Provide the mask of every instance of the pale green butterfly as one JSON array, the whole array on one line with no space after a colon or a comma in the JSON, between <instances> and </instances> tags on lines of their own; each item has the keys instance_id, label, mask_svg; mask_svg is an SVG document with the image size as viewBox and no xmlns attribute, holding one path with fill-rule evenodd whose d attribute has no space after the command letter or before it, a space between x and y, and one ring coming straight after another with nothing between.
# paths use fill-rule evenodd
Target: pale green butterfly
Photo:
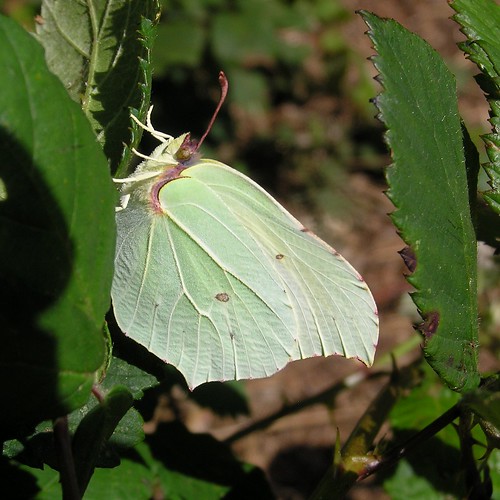
<instances>
[{"instance_id":1,"label":"pale green butterfly","mask_svg":"<svg viewBox=\"0 0 500 500\"><path fill-rule=\"evenodd\" d=\"M145 126L136 119L137 123L162 143L148 157L137 153L144 160L129 178L115 180L122 183L122 208L117 210L117 243L112 294L115 317L122 331L167 363L174 365L182 372L191 388L208 381L257 378L272 375L291 361L314 356L338 354L372 365L378 336L378 318L376 306L368 287L356 270L333 249L309 231L258 185L246 176L218 161L198 158L197 151L211 126L227 92L227 80L221 71L222 97L206 132L197 146L187 133L177 138L157 131L152 126L150 108Z\"/></svg>"}]
</instances>

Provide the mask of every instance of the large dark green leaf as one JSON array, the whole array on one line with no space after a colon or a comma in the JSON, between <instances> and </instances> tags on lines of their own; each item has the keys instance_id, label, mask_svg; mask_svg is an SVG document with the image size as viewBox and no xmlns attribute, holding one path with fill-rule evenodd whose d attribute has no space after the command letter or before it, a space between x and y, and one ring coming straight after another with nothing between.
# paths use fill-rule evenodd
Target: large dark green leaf
<instances>
[{"instance_id":1,"label":"large dark green leaf","mask_svg":"<svg viewBox=\"0 0 500 500\"><path fill-rule=\"evenodd\" d=\"M456 0L450 4L458 13L452 18L462 26L462 31L467 37L467 42L460 44L460 48L468 54L471 60L477 64L482 73L477 79L488 98L491 109L490 120L493 131L482 137L486 145L486 150L490 161L484 165L490 180L491 190L484 194L486 201L496 212L500 214L500 38L499 34L500 18L500 6L492 0ZM496 225L499 224L497 218Z\"/></svg>"},{"instance_id":2,"label":"large dark green leaf","mask_svg":"<svg viewBox=\"0 0 500 500\"><path fill-rule=\"evenodd\" d=\"M43 0L41 13L43 21L37 25L38 37L44 46L49 67L61 79L73 100L80 103L104 149L114 172L124 156L128 162L128 156L124 151L124 143L136 146L141 134L134 125L132 140L130 131L131 125L129 117L130 107L139 108L141 117L149 104L149 96L151 85L151 72L147 63L154 34L151 22L143 19L156 20L159 12L158 0L95 0L84 2L61 0Z\"/></svg>"},{"instance_id":3,"label":"large dark green leaf","mask_svg":"<svg viewBox=\"0 0 500 500\"><path fill-rule=\"evenodd\" d=\"M112 468L96 468L85 493L85 500L100 500L104 498L127 500L147 500L151 498L167 498L171 500L197 499L212 500L223 498L256 498L267 500L274 498L262 471L251 465L239 464L233 459L229 464L220 458L218 454L208 454L203 446L195 450L178 448L173 455L188 456L196 455L195 459L205 463L205 468L219 469L219 474L230 480L222 482L207 478L199 478L194 474L168 467L163 460L150 450L146 443L141 443L127 456L122 457L120 466ZM43 470L21 466L20 469L6 469L15 479L22 479L22 485L11 480L7 485L12 487L8 492L25 494L26 498L35 491L37 500L61 498L61 488L56 471L47 466ZM200 436L201 443L208 441L206 436ZM207 457L210 457L210 464L207 464Z\"/></svg>"},{"instance_id":4,"label":"large dark green leaf","mask_svg":"<svg viewBox=\"0 0 500 500\"><path fill-rule=\"evenodd\" d=\"M93 477L88 489L86 498L98 500L111 492L116 498L131 499L143 498L144 500L159 495L169 499L188 499L192 498L209 499L214 499L222 498L229 489L228 485L221 485L208 482L171 470L166 469L160 461L154 458L146 444L137 445L137 460L122 459L122 464L119 468L111 469L97 469Z\"/></svg>"},{"instance_id":5,"label":"large dark green leaf","mask_svg":"<svg viewBox=\"0 0 500 500\"><path fill-rule=\"evenodd\" d=\"M47 68L42 49L34 38L12 21L0 16L0 66L3 84L0 96L0 174L5 190L0 206L0 271L3 294L0 309L2 344L0 351L0 378L4 381L0 429L6 434L6 425L11 425L8 435L14 435L16 428L69 412L86 402L96 372L105 359L105 343L102 331L105 312L109 306L109 293L113 270L115 190L109 177L107 162L81 109L70 98L58 79Z\"/></svg>"},{"instance_id":6,"label":"large dark green leaf","mask_svg":"<svg viewBox=\"0 0 500 500\"><path fill-rule=\"evenodd\" d=\"M392 20L383 20L365 11L362 16L369 27L369 34L379 55L373 58L385 91L375 101L388 131L386 137L393 153L393 165L387 169L388 196L397 208L391 217L410 249L406 254L407 262L416 263L416 269L408 279L417 290L412 296L424 320L420 327L424 340L424 353L430 364L449 386L460 392L478 386L477 356L478 336L476 240L471 218L461 125L457 104L455 81L439 56L427 43Z\"/></svg>"}]
</instances>

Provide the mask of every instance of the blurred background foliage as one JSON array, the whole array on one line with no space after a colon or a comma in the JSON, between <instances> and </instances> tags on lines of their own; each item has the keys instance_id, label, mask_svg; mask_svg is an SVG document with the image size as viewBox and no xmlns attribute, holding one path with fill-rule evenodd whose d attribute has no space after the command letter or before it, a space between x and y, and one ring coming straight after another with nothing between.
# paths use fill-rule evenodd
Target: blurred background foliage
<instances>
[{"instance_id":1,"label":"blurred background foliage","mask_svg":"<svg viewBox=\"0 0 500 500\"><path fill-rule=\"evenodd\" d=\"M364 170L381 173L380 153L384 151L381 128L373 117L374 109L369 101L375 94L375 84L367 73L364 58L351 49L339 28L355 14L343 7L340 0L161 0L163 12L154 49L153 122L156 128L174 135L188 131L201 138L219 95L217 75L220 70L226 71L230 86L228 99L203 149L203 155L220 160L247 173L290 207L305 210L313 217L325 211L347 213L350 201L344 180L348 170ZM34 0L4 0L1 9L30 29L41 2ZM156 144L145 136L142 148L147 154Z\"/></svg>"},{"instance_id":2,"label":"blurred background foliage","mask_svg":"<svg viewBox=\"0 0 500 500\"><path fill-rule=\"evenodd\" d=\"M342 180L346 168L369 168L376 162L369 139L374 135L367 132L364 144L355 137L374 113L368 100L375 94L372 81L363 71L364 61L350 49L338 28L351 15L337 0L163 0L163 17L160 25L154 58L155 74L154 98L162 103L157 112L167 131L177 134L189 129L199 138L207 122L218 94L216 75L220 69L226 71L230 84L228 103L210 135L210 144L218 150L209 152L216 158L244 171L288 203L304 204L311 209L340 209L335 200L342 198ZM380 140L380 133L375 133L376 143Z\"/></svg>"}]
</instances>

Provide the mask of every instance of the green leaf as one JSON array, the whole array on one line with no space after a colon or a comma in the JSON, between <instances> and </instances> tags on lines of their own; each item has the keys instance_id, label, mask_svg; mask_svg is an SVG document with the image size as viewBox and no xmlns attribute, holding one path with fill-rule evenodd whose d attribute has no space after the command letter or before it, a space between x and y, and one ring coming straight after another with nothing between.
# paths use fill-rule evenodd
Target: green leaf
<instances>
[{"instance_id":1,"label":"green leaf","mask_svg":"<svg viewBox=\"0 0 500 500\"><path fill-rule=\"evenodd\" d=\"M498 37L498 28L500 20L500 6L493 0L454 0L449 4L457 13L452 18L462 27L461 31L467 36L468 41L459 45L467 53L472 61L476 63L483 73L492 78L498 77L500 69L500 41Z\"/></svg>"},{"instance_id":2,"label":"green leaf","mask_svg":"<svg viewBox=\"0 0 500 500\"><path fill-rule=\"evenodd\" d=\"M123 458L119 466L112 468L96 468L85 493L85 500L100 500L107 498L125 500L148 500L156 497L161 493L170 500L179 500L199 498L206 500L223 498L225 493L230 489L228 486L215 484L166 469L161 462L153 458L146 445L137 446L140 460L136 458ZM44 470L32 469L23 466L20 471L12 468L8 472L19 480L23 479L22 488L9 482L10 490L12 494L20 491L33 493L39 487L35 497L39 500L54 500L62 497L58 471L46 466Z\"/></svg>"},{"instance_id":3,"label":"green leaf","mask_svg":"<svg viewBox=\"0 0 500 500\"><path fill-rule=\"evenodd\" d=\"M140 103L136 109L132 109L136 117L144 119L150 106L152 83L152 71L151 51L156 35L156 25L148 19L141 19L140 40L144 48L144 57L139 57L140 69L142 74L139 85L140 93ZM140 142L142 135L142 130L135 121L131 120L130 125L131 139L123 150L123 154L118 167L115 172L116 177L121 177L127 175L129 165L131 161L133 149L137 148Z\"/></svg>"},{"instance_id":4,"label":"green leaf","mask_svg":"<svg viewBox=\"0 0 500 500\"><path fill-rule=\"evenodd\" d=\"M105 343L102 330L105 313L109 306L109 292L113 268L115 191L108 174L107 162L83 113L69 97L58 79L47 69L42 49L33 37L9 19L0 16L0 65L4 85L0 97L0 177L4 183L6 199L0 202L0 272L4 294L0 310L3 338L0 353L0 377L6 382L2 389L4 401L0 419L2 432L15 429L66 413L82 405L87 400L94 378L105 357Z\"/></svg>"},{"instance_id":5,"label":"green leaf","mask_svg":"<svg viewBox=\"0 0 500 500\"><path fill-rule=\"evenodd\" d=\"M146 442L136 447L136 449L145 463L156 478L156 482L164 493L167 498L177 499L186 498L221 498L229 489L229 485L222 485L196 478L189 474L184 474L171 469L159 460L160 457L154 457ZM217 460L217 456L213 454L205 456L211 456L211 461ZM180 455L184 455L188 451L184 449Z\"/></svg>"},{"instance_id":6,"label":"green leaf","mask_svg":"<svg viewBox=\"0 0 500 500\"><path fill-rule=\"evenodd\" d=\"M229 498L258 498L263 500L274 498L262 472L254 466L239 463L233 458L228 462L225 453L224 458L212 448L208 456L202 443L211 442L220 449L223 445L206 436L193 435L192 447L181 446L170 448L160 453L151 451L146 442L136 446L133 454L122 457L120 467L96 469L85 494L85 500L99 500L104 497L136 500L160 497L175 500L202 498L206 500L224 498L227 493ZM194 456L199 457L200 462L207 471L211 468L206 461L206 457L210 456L213 470L226 479L221 482L212 477L200 478L192 471L184 471L176 465L170 468L167 463L178 458L182 459ZM184 432L180 432L181 439L185 438ZM179 427L175 427L176 434L179 435ZM33 471L36 476L41 476L38 471Z\"/></svg>"},{"instance_id":7,"label":"green leaf","mask_svg":"<svg viewBox=\"0 0 500 500\"><path fill-rule=\"evenodd\" d=\"M460 467L460 456L458 435L454 427L447 426L430 439L425 440L410 454L398 463L397 467L383 482L384 488L392 499L409 499L432 498L441 499L448 495L452 498L462 498L463 484L451 479L456 477L456 472ZM459 401L459 395L442 386L430 369L423 366L425 375L421 384L400 400L391 412L390 421L394 434L393 442L402 444L436 419L437 416L443 414Z\"/></svg>"},{"instance_id":8,"label":"green leaf","mask_svg":"<svg viewBox=\"0 0 500 500\"><path fill-rule=\"evenodd\" d=\"M197 478L190 475L167 468L161 460L153 456L147 445L144 443L136 447L134 459L123 458L120 467L112 469L96 469L85 496L86 500L99 500L105 497L136 500L141 499L147 499L159 496L173 500L201 498L206 500L223 498L226 493L235 491L228 485L224 485ZM247 496L247 498L269 498L262 486L266 483L257 482L255 496ZM246 476L255 483L256 476L250 471ZM245 498L237 494L232 498ZM178 454L185 454L180 448Z\"/></svg>"},{"instance_id":9,"label":"green leaf","mask_svg":"<svg viewBox=\"0 0 500 500\"><path fill-rule=\"evenodd\" d=\"M494 500L500 500L500 450L493 450L493 451L488 462L490 467L492 484L493 493L492 498Z\"/></svg>"},{"instance_id":10,"label":"green leaf","mask_svg":"<svg viewBox=\"0 0 500 500\"><path fill-rule=\"evenodd\" d=\"M41 14L43 22L37 24L37 35L45 49L47 62L51 70L61 79L73 100L80 103L108 157L114 172L124 155L124 143L131 143L129 108L133 107L141 110L141 115L148 108L151 83L151 74L148 69L149 52L154 35L151 21L145 24L142 19L154 20L159 16L158 0L94 0L87 2L43 0ZM141 136L135 126L132 143L137 143Z\"/></svg>"},{"instance_id":11,"label":"green leaf","mask_svg":"<svg viewBox=\"0 0 500 500\"><path fill-rule=\"evenodd\" d=\"M96 390L105 398L120 387L125 387L135 400L142 398L143 391L154 386L158 383L155 377L143 371L139 368L129 364L118 358L112 357L111 363L107 371L106 376L100 385L96 386ZM110 437L109 444L114 447L126 448L134 446L144 439L143 424L142 416L132 407L119 422ZM92 394L88 401L80 408L69 416L69 427L72 432L78 431L80 424L84 418L96 408L99 404L96 398ZM103 452L107 451L105 442L102 446Z\"/></svg>"},{"instance_id":12,"label":"green leaf","mask_svg":"<svg viewBox=\"0 0 500 500\"><path fill-rule=\"evenodd\" d=\"M388 195L397 209L392 215L394 223L411 249L409 256L416 259L416 271L407 279L417 290L412 296L424 320L420 328L424 338L424 353L430 364L449 386L458 391L470 390L478 385L477 356L478 335L476 242L470 211L461 125L457 106L455 80L439 56L427 43L392 20L383 20L367 12L362 12L363 17L369 28L369 34L379 55L374 57L374 63L379 73L384 90L375 103L388 130L386 137L393 152L393 165L387 169Z\"/></svg>"},{"instance_id":13,"label":"green leaf","mask_svg":"<svg viewBox=\"0 0 500 500\"><path fill-rule=\"evenodd\" d=\"M128 459L122 459L119 467L100 469L96 469L92 477L85 494L85 500L101 500L104 498L114 498L122 500L148 500L155 497L154 494L158 487L154 475L148 467L140 461Z\"/></svg>"},{"instance_id":14,"label":"green leaf","mask_svg":"<svg viewBox=\"0 0 500 500\"><path fill-rule=\"evenodd\" d=\"M392 476L384 481L384 489L391 500L420 500L424 498L428 500L440 500L456 498L463 498L464 491L455 485L453 474L456 470L459 463L459 457L458 450L451 450L443 446L437 441L431 442L431 448L426 447L423 453L418 453L413 461L404 460L398 463L397 467ZM431 462L428 457L434 458ZM444 477L439 475L444 473Z\"/></svg>"},{"instance_id":15,"label":"green leaf","mask_svg":"<svg viewBox=\"0 0 500 500\"><path fill-rule=\"evenodd\" d=\"M110 468L96 468L85 493L85 500L99 500L106 498L125 500L148 500L152 498L157 498L159 494L170 500L179 500L195 498L210 499L221 499L230 487L209 482L165 468L161 461L154 458L145 443L137 446L133 458L124 457L118 467ZM23 486L29 479L32 484L34 478L39 489L36 498L42 500L52 500L61 497L61 489L59 481L59 474L51 468L46 466L44 470L32 469L23 466L21 470L26 474ZM20 474L22 472L11 469L12 473ZM34 491L31 483L29 491Z\"/></svg>"},{"instance_id":16,"label":"green leaf","mask_svg":"<svg viewBox=\"0 0 500 500\"><path fill-rule=\"evenodd\" d=\"M142 398L144 390L151 388L158 384L156 377L121 359L113 356L111 364L106 376L100 385L100 389L105 392L109 391L116 385L122 385L128 388L135 400Z\"/></svg>"},{"instance_id":17,"label":"green leaf","mask_svg":"<svg viewBox=\"0 0 500 500\"><path fill-rule=\"evenodd\" d=\"M29 479L30 483L35 482L35 494L23 498L36 498L36 500L54 500L63 498L62 494L61 485L59 481L59 472L46 465L43 469L33 469L26 466L21 466L20 469L26 476L25 482ZM19 483L16 488L12 488L11 492L14 496L19 490ZM25 483L24 480L21 484L24 490Z\"/></svg>"},{"instance_id":18,"label":"green leaf","mask_svg":"<svg viewBox=\"0 0 500 500\"><path fill-rule=\"evenodd\" d=\"M104 498L126 500L148 500L152 498L155 488L154 477L149 469L141 463L130 459L124 459L118 467L107 469L96 469L85 492L84 500L100 500ZM35 488L30 483L30 494L34 489L36 494L25 498L35 498L39 500L54 500L63 498L58 472L50 467L45 466L43 470L29 468L23 465L21 469L25 476L21 491L24 493L26 481L35 482ZM12 486L12 494L20 491L19 484L15 490Z\"/></svg>"},{"instance_id":19,"label":"green leaf","mask_svg":"<svg viewBox=\"0 0 500 500\"><path fill-rule=\"evenodd\" d=\"M156 378L137 367L129 364L119 358L113 357L103 382L95 389L106 398L121 387L126 388L135 401L142 398L144 390L153 387L159 383ZM143 420L138 411L131 407L118 423L109 439L109 446L116 448L124 448L133 447L144 439ZM78 432L81 421L99 405L96 398L91 396L86 404L69 416L70 429ZM108 443L102 443L101 449L104 457L108 451Z\"/></svg>"},{"instance_id":20,"label":"green leaf","mask_svg":"<svg viewBox=\"0 0 500 500\"><path fill-rule=\"evenodd\" d=\"M144 421L140 413L134 408L130 408L117 425L112 435L109 440L109 444L113 449L120 448L122 449L127 448L131 448L144 440L144 429L143 431Z\"/></svg>"},{"instance_id":21,"label":"green leaf","mask_svg":"<svg viewBox=\"0 0 500 500\"><path fill-rule=\"evenodd\" d=\"M500 213L500 79L500 40L498 30L500 23L500 6L492 0L454 0L450 6L458 12L453 18L462 27L461 31L467 36L467 42L461 43L460 47L479 68L482 73L477 79L482 89L486 93L491 108L490 121L493 129L491 133L482 136L490 162L484 165L492 189L484 194L485 200L496 212Z\"/></svg>"},{"instance_id":22,"label":"green leaf","mask_svg":"<svg viewBox=\"0 0 500 500\"><path fill-rule=\"evenodd\" d=\"M467 394L464 400L465 404L482 418L486 420L497 429L497 433L500 433L500 380L499 376L494 376L489 379L478 389Z\"/></svg>"},{"instance_id":23,"label":"green leaf","mask_svg":"<svg viewBox=\"0 0 500 500\"><path fill-rule=\"evenodd\" d=\"M400 399L391 412L390 417L391 426L395 429L400 430L411 431L415 433L421 430L435 420L437 416L443 414L460 401L460 396L456 393L441 385L437 377L428 366L422 364L423 375L422 380L418 386L413 388L411 392ZM459 443L457 434L454 428L447 427L438 434L441 439L449 445L458 447Z\"/></svg>"}]
</instances>

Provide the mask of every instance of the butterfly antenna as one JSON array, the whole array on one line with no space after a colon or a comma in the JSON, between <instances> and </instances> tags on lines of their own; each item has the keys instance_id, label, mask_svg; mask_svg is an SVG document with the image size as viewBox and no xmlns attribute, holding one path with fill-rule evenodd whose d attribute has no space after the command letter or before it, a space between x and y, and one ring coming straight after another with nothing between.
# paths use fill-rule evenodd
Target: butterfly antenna
<instances>
[{"instance_id":1,"label":"butterfly antenna","mask_svg":"<svg viewBox=\"0 0 500 500\"><path fill-rule=\"evenodd\" d=\"M219 101L206 130L204 134L198 143L196 149L198 150L201 145L210 131L221 108L226 98L228 90L228 81L226 76L224 72L220 70L219 77L219 82L221 90L221 93Z\"/></svg>"}]
</instances>

